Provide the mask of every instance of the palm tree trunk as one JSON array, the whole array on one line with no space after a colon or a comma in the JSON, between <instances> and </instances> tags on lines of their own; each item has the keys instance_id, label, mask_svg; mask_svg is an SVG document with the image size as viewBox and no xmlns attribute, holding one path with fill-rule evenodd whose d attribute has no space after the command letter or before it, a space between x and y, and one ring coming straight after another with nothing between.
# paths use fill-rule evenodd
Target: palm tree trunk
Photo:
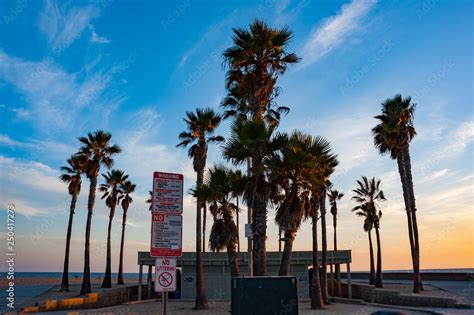
<instances>
[{"instance_id":1,"label":"palm tree trunk","mask_svg":"<svg viewBox=\"0 0 474 315\"><path fill-rule=\"evenodd\" d=\"M317 214L316 209L312 209L313 214L312 215L312 249L313 253L312 254L313 266L311 292L311 309L320 309L324 308L324 305L322 297L320 280L319 275L318 247L317 238Z\"/></svg>"},{"instance_id":2,"label":"palm tree trunk","mask_svg":"<svg viewBox=\"0 0 474 315\"><path fill-rule=\"evenodd\" d=\"M68 223L66 243L63 273L61 287L60 291L69 291L68 270L69 264L70 242L71 242L72 228L74 213L77 200L78 196L76 195L72 195L70 207L69 221Z\"/></svg>"},{"instance_id":3,"label":"palm tree trunk","mask_svg":"<svg viewBox=\"0 0 474 315\"><path fill-rule=\"evenodd\" d=\"M409 234L409 238L411 254L414 273L414 292L417 293L415 288L416 284L415 261L415 245L413 231L413 225L411 211L412 208L410 202L410 198L408 185L406 173L406 168L405 161L402 151L397 157L397 163L402 185L403 194L405 205L407 217L408 228Z\"/></svg>"},{"instance_id":4,"label":"palm tree trunk","mask_svg":"<svg viewBox=\"0 0 474 315\"><path fill-rule=\"evenodd\" d=\"M202 233L203 237L202 242L202 252L206 252L206 228L207 210L207 204L205 203L203 203L203 224L202 222L203 228Z\"/></svg>"},{"instance_id":5,"label":"palm tree trunk","mask_svg":"<svg viewBox=\"0 0 474 315\"><path fill-rule=\"evenodd\" d=\"M403 158L405 163L405 167L407 183L407 188L409 196L410 204L410 212L412 219L413 227L414 249L413 265L414 273L414 286L413 293L419 293L422 289L421 277L420 272L420 254L419 239L417 223L416 212L417 211L415 201L414 188L411 169L411 162L409 150L409 145L407 144L403 150Z\"/></svg>"},{"instance_id":6,"label":"palm tree trunk","mask_svg":"<svg viewBox=\"0 0 474 315\"><path fill-rule=\"evenodd\" d=\"M123 211L122 227L121 238L120 252L119 261L119 267L117 283L119 285L123 285L124 283L123 270L123 253L124 247L125 229L126 225L127 209L124 208Z\"/></svg>"},{"instance_id":7,"label":"palm tree trunk","mask_svg":"<svg viewBox=\"0 0 474 315\"><path fill-rule=\"evenodd\" d=\"M339 284L341 280L340 273L340 266L339 264L335 264L335 277L336 281L334 282L338 285L335 285L335 288L336 296L340 296L341 294L341 292L339 290ZM337 252L337 231L336 233L337 227L337 219L336 215L333 215L333 219L334 237L334 251Z\"/></svg>"},{"instance_id":8,"label":"palm tree trunk","mask_svg":"<svg viewBox=\"0 0 474 315\"><path fill-rule=\"evenodd\" d=\"M370 261L370 272L369 283L370 285L374 285L375 283L375 269L374 260L373 245L371 237L371 230L369 230L368 233L369 243Z\"/></svg>"},{"instance_id":9,"label":"palm tree trunk","mask_svg":"<svg viewBox=\"0 0 474 315\"><path fill-rule=\"evenodd\" d=\"M201 239L202 236L201 231L201 216L202 204L201 200L197 200L196 227L196 292L195 305L194 309L198 310L207 309L208 307L208 302L205 290L203 270L202 262ZM201 187L203 183L205 163L202 164L197 173L197 180L196 184L197 188Z\"/></svg>"},{"instance_id":10,"label":"palm tree trunk","mask_svg":"<svg viewBox=\"0 0 474 315\"><path fill-rule=\"evenodd\" d=\"M291 265L291 261L292 249L295 236L295 232L285 230L285 236L283 252L279 271L279 276L288 276L290 272Z\"/></svg>"},{"instance_id":11,"label":"palm tree trunk","mask_svg":"<svg viewBox=\"0 0 474 315\"><path fill-rule=\"evenodd\" d=\"M377 226L375 229L376 233L377 245L377 267L376 274L375 287L378 288L383 288L382 277L382 264L381 245L380 238L379 229Z\"/></svg>"},{"instance_id":12,"label":"palm tree trunk","mask_svg":"<svg viewBox=\"0 0 474 315\"><path fill-rule=\"evenodd\" d=\"M254 276L266 276L267 274L266 242L267 214L266 211L266 204L260 202L254 209L253 249L254 269Z\"/></svg>"},{"instance_id":13,"label":"palm tree trunk","mask_svg":"<svg viewBox=\"0 0 474 315\"><path fill-rule=\"evenodd\" d=\"M239 269L238 260L238 256L236 250L237 246L235 241L232 241L227 248L228 257L231 274L231 277L236 277L240 276Z\"/></svg>"},{"instance_id":14,"label":"palm tree trunk","mask_svg":"<svg viewBox=\"0 0 474 315\"><path fill-rule=\"evenodd\" d=\"M107 238L107 245L106 262L106 266L104 278L103 282L101 286L103 288L112 288L111 269L111 235L112 225L115 209L115 202L111 205L110 211Z\"/></svg>"},{"instance_id":15,"label":"palm tree trunk","mask_svg":"<svg viewBox=\"0 0 474 315\"><path fill-rule=\"evenodd\" d=\"M320 199L321 222L322 232L322 270L321 283L322 297L325 304L329 304L328 290L327 285L327 244L326 221L326 211L325 207L326 195L324 191Z\"/></svg>"},{"instance_id":16,"label":"palm tree trunk","mask_svg":"<svg viewBox=\"0 0 474 315\"><path fill-rule=\"evenodd\" d=\"M236 200L236 205L237 207L236 212L236 216L237 234L237 250L239 254L240 252L240 238L239 227L240 229L239 220L239 197L237 197Z\"/></svg>"},{"instance_id":17,"label":"palm tree trunk","mask_svg":"<svg viewBox=\"0 0 474 315\"><path fill-rule=\"evenodd\" d=\"M95 199L97 180L97 174L90 179L90 185L88 201L88 211L86 227L85 236L84 264L83 281L81 287L80 295L84 295L91 292L90 271L90 239L91 229L93 210Z\"/></svg>"}]
</instances>

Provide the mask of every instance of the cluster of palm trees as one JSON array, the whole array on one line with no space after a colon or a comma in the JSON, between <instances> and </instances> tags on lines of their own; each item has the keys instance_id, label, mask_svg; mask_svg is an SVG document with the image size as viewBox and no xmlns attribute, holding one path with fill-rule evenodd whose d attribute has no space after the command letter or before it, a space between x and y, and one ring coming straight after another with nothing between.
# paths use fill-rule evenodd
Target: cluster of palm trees
<instances>
[{"instance_id":1,"label":"cluster of palm trees","mask_svg":"<svg viewBox=\"0 0 474 315\"><path fill-rule=\"evenodd\" d=\"M292 245L303 220L311 220L314 231L314 263L318 266L316 227L321 207L321 222L325 223L325 197L330 183L329 178L338 163L329 142L322 137L309 135L296 130L291 135L277 131L281 115L288 112L290 108L277 106L275 99L279 93L276 83L278 78L285 73L288 66L300 61L296 55L285 51L293 34L287 29L274 29L257 20L250 25L250 29L234 29L234 45L224 52L224 59L227 67L226 84L227 94L222 103L225 110L222 116L209 108L198 109L194 112L187 112L184 120L187 128L179 136L180 142L178 146L189 147L188 154L193 161L193 167L197 174L196 186L192 192L197 201L196 226L196 309L208 308L202 268L202 211L206 212L208 207L214 220L209 239L210 250L227 250L232 276L239 275L237 256L238 246L238 226L233 217L238 218L240 197L245 202L251 215L252 232L253 276L267 276L266 242L267 208L272 205L276 207L276 222L285 235L282 239L285 243L279 275L288 275L290 271ZM211 167L205 177L206 162L208 145L212 143L222 143L222 153L225 160L236 166L247 166L247 174L219 165ZM214 134L222 119L233 119L229 138L224 144L224 138ZM319 280L314 281L315 292L319 292L319 308L328 299L325 281L320 289ZM323 236L323 251L327 249L327 239ZM323 264L327 263L324 252Z\"/></svg>"},{"instance_id":2,"label":"cluster of palm trees","mask_svg":"<svg viewBox=\"0 0 474 315\"><path fill-rule=\"evenodd\" d=\"M233 45L222 53L227 70L225 86L227 93L222 102L223 113L219 114L210 108L197 109L193 112L186 112L186 130L180 133L178 147L187 147L197 178L192 193L196 200L196 309L206 309L208 305L204 284L202 253L206 248L205 225L208 208L213 220L208 244L212 251L227 250L232 277L240 275L237 254L240 250L239 233L239 199L246 204L252 229L251 248L253 260L251 268L253 276L267 276L266 244L268 207L276 208L275 220L283 235L280 240L285 242L278 275L290 274L293 243L303 221L312 223L312 241L313 263L311 308L321 308L329 302L327 279L327 250L326 203L328 198L333 221L334 235L334 250L337 250L337 203L345 194L333 188L330 178L339 162L327 139L296 130L289 134L277 131L282 115L289 113L289 107L277 106L276 99L280 92L276 84L280 76L284 75L288 67L301 59L287 50L293 33L287 28L272 28L257 19L246 29L234 29ZM419 243L409 145L416 133L413 124L414 106L410 99L398 95L382 103L382 113L375 117L379 122L372 130L376 147L381 154L390 153L391 158L397 160L406 208L414 274L414 292L421 291ZM109 169L113 166L114 156L121 152L120 146L111 144L111 134L100 130L80 138L81 149L67 161L70 166L62 167L61 181L67 182L71 200L63 278L61 289L68 290L68 265L73 215L82 184L81 177L85 174L90 182L85 236L84 273L81 294L91 293L90 274L90 234L98 176L102 166ZM351 210L364 219L363 229L368 233L370 254L370 283L382 288L382 264L380 230L381 211L379 203L386 199L380 187L380 180L363 176L354 190L352 199L358 204ZM123 284L123 246L127 212L135 186L123 171L113 169L104 174L104 183L98 187L110 211L108 229L106 270L102 287L111 287L111 250L110 235L116 206L121 203L123 212L118 284ZM236 167L246 166L246 173L220 164L212 166L206 174L207 148L212 144L221 144L223 159ZM215 132L224 118L232 120L230 137L226 140ZM318 253L318 220L321 224L322 265L320 269ZM375 228L377 247L377 263L375 268L371 232ZM336 265L336 280L340 283L340 268Z\"/></svg>"},{"instance_id":3,"label":"cluster of palm trees","mask_svg":"<svg viewBox=\"0 0 474 315\"><path fill-rule=\"evenodd\" d=\"M334 249L337 250L337 203L344 194L332 188L330 178L338 164L337 156L333 151L328 140L296 130L289 134L277 131L282 115L289 113L289 107L277 106L276 99L280 92L276 84L279 77L285 73L288 67L301 59L286 50L293 35L288 28L278 29L272 28L257 19L246 29L234 29L233 46L225 50L223 56L227 70L225 86L227 93L222 102L224 111L221 115L210 108L200 108L193 112L186 112L186 130L179 134L179 147L187 147L197 178L192 194L196 199L196 290L195 309L206 309L208 305L204 284L202 253L205 249L205 220L208 208L213 218L213 224L209 238L209 248L214 251L227 250L232 276L239 276L238 253L240 244L238 230L239 198L247 205L252 231L251 251L253 255L252 276L267 276L266 239L268 207L273 206L276 210L275 221L284 235L281 239L284 243L279 275L288 275L290 271L293 241L304 219L312 223L313 253L313 266L315 271L319 270L317 224L321 222L322 257L321 280L318 272L312 272L312 308L322 308L324 304L329 302L327 283L327 253L326 198L329 198L334 229ZM392 157L398 159L409 220L410 236L415 275L415 293L419 276L419 251L408 145L415 133L412 125L413 109L409 98L404 100L398 95L382 104L382 115L375 117L381 121L373 130L376 146L381 153L391 152ZM361 177L352 199L358 204L352 211L365 218L364 229L369 235L371 259L371 283L382 288L382 266L380 232L381 211L378 202L386 200L380 186L380 180ZM205 175L208 146L214 143L221 143L223 159L237 167L246 166L246 174L220 164L212 166ZM215 132L223 119L232 119L230 136L226 141ZM377 246L377 272L374 271L371 229L376 230ZM340 282L340 268L336 266L336 278Z\"/></svg>"},{"instance_id":4,"label":"cluster of palm trees","mask_svg":"<svg viewBox=\"0 0 474 315\"><path fill-rule=\"evenodd\" d=\"M68 185L68 189L71 199L69 219L67 232L64 265L61 287L61 291L69 291L69 278L68 280L70 246L73 221L77 200L81 190L82 178L84 174L90 181L88 201L88 211L85 235L84 268L83 279L80 295L91 293L90 268L90 242L92 218L97 187L97 179L102 166L110 170L114 163L114 156L122 151L118 145L111 144L111 134L100 130L79 138L81 146L77 153L73 155L67 160L68 166L61 167L60 179ZM117 204L121 204L123 211L119 266L117 284L124 284L123 269L123 256L126 220L128 208L133 201L131 194L135 192L136 185L130 181L124 171L113 169L102 175L105 181L99 185L98 191L102 193L102 197L105 201L106 206L110 209L107 238L106 268L102 288L112 288L111 267L111 238L112 224Z\"/></svg>"}]
</instances>

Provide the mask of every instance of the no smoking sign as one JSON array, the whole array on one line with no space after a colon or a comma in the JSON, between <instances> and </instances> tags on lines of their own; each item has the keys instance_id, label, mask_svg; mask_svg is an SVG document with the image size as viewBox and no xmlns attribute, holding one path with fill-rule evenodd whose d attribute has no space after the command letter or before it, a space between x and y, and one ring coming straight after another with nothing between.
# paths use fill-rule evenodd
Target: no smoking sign
<instances>
[{"instance_id":1,"label":"no smoking sign","mask_svg":"<svg viewBox=\"0 0 474 315\"><path fill-rule=\"evenodd\" d=\"M177 260L172 258L162 257L156 258L155 265L155 292L171 292L176 290L176 270Z\"/></svg>"}]
</instances>

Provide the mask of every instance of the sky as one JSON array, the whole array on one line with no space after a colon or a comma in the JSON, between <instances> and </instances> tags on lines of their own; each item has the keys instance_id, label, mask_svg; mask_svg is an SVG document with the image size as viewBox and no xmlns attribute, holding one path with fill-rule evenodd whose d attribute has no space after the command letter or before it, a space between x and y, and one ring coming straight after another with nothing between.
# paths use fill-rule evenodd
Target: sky
<instances>
[{"instance_id":1,"label":"sky","mask_svg":"<svg viewBox=\"0 0 474 315\"><path fill-rule=\"evenodd\" d=\"M183 116L198 107L211 107L218 111L225 92L222 51L232 45L232 27L247 27L256 17L275 27L288 26L294 34L288 49L303 58L277 81L281 91L277 103L292 109L282 120L279 129L288 133L297 128L306 133L324 136L330 141L341 162L331 180L345 195L339 204L338 225L338 249L352 249L353 270L368 270L368 242L362 220L352 213L351 191L361 175L380 178L382 188L388 200L382 204L381 238L384 270L410 269L411 263L406 217L396 162L376 152L371 134L382 101L399 93L411 97L416 106L415 123L417 135L410 145L420 238L422 268L474 268L473 103L473 3L467 0L449 1L302 0L228 1L144 1L108 0L86 1L36 1L0 0L0 227L2 253L6 250L6 208L11 204L15 205L16 271L62 271L70 198L65 185L58 180L59 169L79 147L78 137L99 129L113 133L112 141L124 149L116 158L114 167L124 170L137 185L127 222L125 250L125 272L137 272L137 251L149 250L150 216L146 202L154 171L183 173L185 181L183 245L186 252L194 250L195 212L194 199L187 193L196 180L186 149L176 148L178 133L185 128ZM91 271L104 272L108 210L99 196L95 203L92 226ZM88 179L84 179L73 224L70 271L82 272ZM112 236L112 269L117 271L122 212L117 209ZM304 221L294 244L294 250L311 250L311 225ZM274 222L274 210L269 208L267 250L278 250L278 230ZM209 150L208 166L224 162L218 145ZM228 137L229 122L223 122L216 133ZM243 208L239 220L244 223L247 214ZM334 230L329 223L329 240ZM247 249L242 235L242 251ZM0 270L8 269L2 260ZM208 215L207 231L212 223Z\"/></svg>"}]
</instances>

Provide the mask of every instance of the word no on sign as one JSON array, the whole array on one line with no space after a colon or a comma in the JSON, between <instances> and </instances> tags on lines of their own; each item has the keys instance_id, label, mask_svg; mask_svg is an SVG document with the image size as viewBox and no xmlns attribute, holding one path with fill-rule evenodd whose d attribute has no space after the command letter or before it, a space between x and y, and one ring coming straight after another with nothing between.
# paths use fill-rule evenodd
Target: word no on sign
<instances>
[{"instance_id":1,"label":"word no on sign","mask_svg":"<svg viewBox=\"0 0 474 315\"><path fill-rule=\"evenodd\" d=\"M168 258L164 257L162 258L156 258L155 267L155 280L154 278L155 286L155 292L171 292L176 290L176 270L177 260L173 258Z\"/></svg>"},{"instance_id":2,"label":"word no on sign","mask_svg":"<svg viewBox=\"0 0 474 315\"><path fill-rule=\"evenodd\" d=\"M151 247L150 253L152 257L180 257L182 254L182 215L176 215L157 213L152 215L152 224Z\"/></svg>"},{"instance_id":3,"label":"word no on sign","mask_svg":"<svg viewBox=\"0 0 474 315\"><path fill-rule=\"evenodd\" d=\"M181 214L183 210L183 175L179 174L159 172L154 172L153 181L153 188L152 211L154 213L159 212L164 213Z\"/></svg>"}]
</instances>

